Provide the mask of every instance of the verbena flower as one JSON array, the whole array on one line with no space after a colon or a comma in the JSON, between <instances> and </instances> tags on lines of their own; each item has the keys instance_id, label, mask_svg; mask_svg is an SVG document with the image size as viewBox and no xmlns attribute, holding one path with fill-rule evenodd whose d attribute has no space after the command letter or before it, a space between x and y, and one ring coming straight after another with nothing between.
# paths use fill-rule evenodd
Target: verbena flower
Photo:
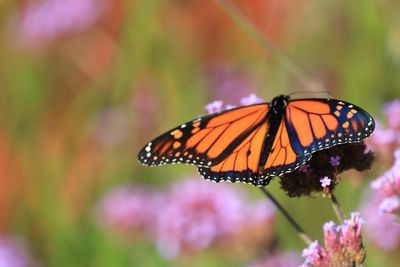
<instances>
[{"instance_id":1,"label":"verbena flower","mask_svg":"<svg viewBox=\"0 0 400 267\"><path fill-rule=\"evenodd\" d=\"M249 105L260 103L264 102L263 101L263 99L258 97L258 96L254 94L250 94L249 96L241 98L240 100L240 104L244 106Z\"/></svg>"},{"instance_id":2,"label":"verbena flower","mask_svg":"<svg viewBox=\"0 0 400 267\"><path fill-rule=\"evenodd\" d=\"M384 196L382 196L380 192L375 190L367 192L365 199L362 204L361 211L366 222L365 227L365 237L369 240L376 246L385 251L393 251L397 250L400 246L400 225L393 214L383 213L377 211L380 204Z\"/></svg>"},{"instance_id":3,"label":"verbena flower","mask_svg":"<svg viewBox=\"0 0 400 267\"><path fill-rule=\"evenodd\" d=\"M380 212L389 213L399 216L400 214L400 149L395 151L394 156L395 160L393 166L381 176L375 180L371 183L371 187L376 190L380 192L383 197L381 202L379 205Z\"/></svg>"},{"instance_id":4,"label":"verbena flower","mask_svg":"<svg viewBox=\"0 0 400 267\"><path fill-rule=\"evenodd\" d=\"M323 188L328 187L331 183L331 179L328 178L330 177L325 176L321 178L320 181L321 185Z\"/></svg>"},{"instance_id":5,"label":"verbena flower","mask_svg":"<svg viewBox=\"0 0 400 267\"><path fill-rule=\"evenodd\" d=\"M87 0L46 0L38 2L36 1L31 1L21 12L15 23L16 25L20 40L23 45L29 47L47 43L66 34L83 31L93 25L105 10L105 1Z\"/></svg>"},{"instance_id":6,"label":"verbena flower","mask_svg":"<svg viewBox=\"0 0 400 267\"><path fill-rule=\"evenodd\" d=\"M230 240L236 234L244 227L258 224L263 221L269 221L275 212L274 208L270 205L255 206L248 203L240 192L228 185L218 185L190 179L190 180L181 181L174 185L166 201L161 206L158 213L156 229L156 240L158 248L161 254L167 258L174 258L187 251L195 251L202 250L224 239Z\"/></svg>"},{"instance_id":7,"label":"verbena flower","mask_svg":"<svg viewBox=\"0 0 400 267\"><path fill-rule=\"evenodd\" d=\"M338 167L340 164L341 157L337 155L338 156L334 156L330 157L330 162L329 160L330 165L334 167Z\"/></svg>"},{"instance_id":8,"label":"verbena flower","mask_svg":"<svg viewBox=\"0 0 400 267\"><path fill-rule=\"evenodd\" d=\"M219 100L216 100L210 103L205 106L205 110L210 114L216 113L222 111L224 109L223 106L223 101Z\"/></svg>"},{"instance_id":9,"label":"verbena flower","mask_svg":"<svg viewBox=\"0 0 400 267\"><path fill-rule=\"evenodd\" d=\"M293 252L275 252L277 251L270 253L267 254L262 258L250 264L249 267L298 267L301 262L301 260L297 253Z\"/></svg>"},{"instance_id":10,"label":"verbena flower","mask_svg":"<svg viewBox=\"0 0 400 267\"><path fill-rule=\"evenodd\" d=\"M387 119L388 125L389 128L400 131L400 99L398 99L391 102L385 104L383 108L383 112Z\"/></svg>"},{"instance_id":11,"label":"verbena flower","mask_svg":"<svg viewBox=\"0 0 400 267\"><path fill-rule=\"evenodd\" d=\"M337 266L350 267L356 264L361 264L365 259L365 252L362 241L361 231L361 227L364 222L361 218L359 212L352 212L350 219L345 220L342 225L337 225L333 222L326 222L323 228L324 232L324 246L319 245L318 241L314 241L308 248L304 249L302 255L305 259L305 260L302 266L307 267L322 267Z\"/></svg>"},{"instance_id":12,"label":"verbena flower","mask_svg":"<svg viewBox=\"0 0 400 267\"><path fill-rule=\"evenodd\" d=\"M211 114L225 110L227 110L237 107L234 105L228 104L224 106L223 101L219 100L215 100L205 106L205 110L206 110L208 114ZM247 96L240 99L240 104L244 106L249 105L260 103L264 100L253 94L251 94Z\"/></svg>"},{"instance_id":13,"label":"verbena flower","mask_svg":"<svg viewBox=\"0 0 400 267\"><path fill-rule=\"evenodd\" d=\"M153 192L148 189L138 186L121 186L112 190L98 203L96 213L99 224L106 228L121 234L134 233L139 231L152 232L156 218L156 214L159 212L161 200L160 195L156 196Z\"/></svg>"},{"instance_id":14,"label":"verbena flower","mask_svg":"<svg viewBox=\"0 0 400 267\"><path fill-rule=\"evenodd\" d=\"M312 157L307 163L307 165L300 166L297 170L280 176L280 182L282 189L286 191L289 197L294 197L307 196L315 192L323 192L328 194L334 190L335 186L339 183L340 179L339 174L346 170L355 169L358 171L363 171L370 168L374 159L374 155L372 151L367 151L366 146L362 141L361 143L347 144L339 145L313 153ZM332 158L340 161L340 164L331 164ZM321 178L325 177L329 177L330 182L326 179L323 180L324 184L321 184Z\"/></svg>"},{"instance_id":15,"label":"verbena flower","mask_svg":"<svg viewBox=\"0 0 400 267\"><path fill-rule=\"evenodd\" d=\"M2 235L4 236L0 236L0 267L31 267L36 265L32 257L28 251L25 244L22 239L12 236L6 236Z\"/></svg>"},{"instance_id":16,"label":"verbena flower","mask_svg":"<svg viewBox=\"0 0 400 267\"><path fill-rule=\"evenodd\" d=\"M395 149L400 147L400 100L398 99L384 105L383 111L387 124L386 128L382 123L378 121L374 132L371 136L369 143L374 149L380 152L384 157L386 153L387 154L391 154Z\"/></svg>"}]
</instances>

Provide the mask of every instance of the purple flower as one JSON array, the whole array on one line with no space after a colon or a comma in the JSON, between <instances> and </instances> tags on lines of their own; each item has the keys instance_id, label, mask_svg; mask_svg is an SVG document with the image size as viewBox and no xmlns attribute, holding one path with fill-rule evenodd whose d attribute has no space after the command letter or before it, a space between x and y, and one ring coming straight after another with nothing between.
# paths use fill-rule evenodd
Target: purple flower
<instances>
[{"instance_id":1,"label":"purple flower","mask_svg":"<svg viewBox=\"0 0 400 267\"><path fill-rule=\"evenodd\" d=\"M37 45L47 43L66 34L83 31L93 25L104 11L106 6L104 1L88 0L46 0L38 2L36 1L29 3L27 7L21 13L17 23L19 37L23 45L28 47Z\"/></svg>"},{"instance_id":2,"label":"purple flower","mask_svg":"<svg viewBox=\"0 0 400 267\"><path fill-rule=\"evenodd\" d=\"M329 177L325 176L326 177L322 177L320 180L321 185L323 188L328 187L331 183L331 179Z\"/></svg>"},{"instance_id":3,"label":"purple flower","mask_svg":"<svg viewBox=\"0 0 400 267\"><path fill-rule=\"evenodd\" d=\"M274 252L276 253L269 254L257 261L250 264L249 267L298 267L301 261L299 257L296 253L292 252Z\"/></svg>"},{"instance_id":4,"label":"purple flower","mask_svg":"<svg viewBox=\"0 0 400 267\"><path fill-rule=\"evenodd\" d=\"M384 105L383 112L386 118L387 123L387 127L383 127L381 123L377 122L375 130L370 139L370 143L373 147L384 155L389 154L388 152L400 147L400 98Z\"/></svg>"},{"instance_id":5,"label":"purple flower","mask_svg":"<svg viewBox=\"0 0 400 267\"><path fill-rule=\"evenodd\" d=\"M216 100L206 105L205 108L209 115L210 114L211 114L219 112L223 110L223 101L219 100Z\"/></svg>"},{"instance_id":6,"label":"purple flower","mask_svg":"<svg viewBox=\"0 0 400 267\"><path fill-rule=\"evenodd\" d=\"M0 266L9 267L30 267L35 266L34 261L28 251L22 239L16 237L10 236L0 236Z\"/></svg>"},{"instance_id":7,"label":"purple flower","mask_svg":"<svg viewBox=\"0 0 400 267\"><path fill-rule=\"evenodd\" d=\"M241 105L245 106L255 104L264 102L263 101L263 99L258 97L253 93L248 96L241 98L240 103Z\"/></svg>"},{"instance_id":8,"label":"purple flower","mask_svg":"<svg viewBox=\"0 0 400 267\"><path fill-rule=\"evenodd\" d=\"M97 207L97 214L98 222L105 227L122 234L129 233L141 230L152 230L156 216L159 211L160 201L161 203L160 197L154 196L152 192L142 187L125 186L121 186L114 189L105 196L99 203Z\"/></svg>"},{"instance_id":9,"label":"purple flower","mask_svg":"<svg viewBox=\"0 0 400 267\"><path fill-rule=\"evenodd\" d=\"M380 248L386 251L392 251L397 250L400 246L400 224L395 221L395 216L385 213L377 212L378 207L382 200L382 195L377 191L372 191L367 193L364 201L361 208L365 222L365 233L367 238Z\"/></svg>"},{"instance_id":10,"label":"purple flower","mask_svg":"<svg viewBox=\"0 0 400 267\"><path fill-rule=\"evenodd\" d=\"M356 263L359 264L363 262L365 258L365 253L362 242L361 231L361 226L364 222L361 218L359 212L353 212L350 219L344 221L342 225L337 225L333 222L329 222L325 223L323 228L324 232L324 239L325 247L321 247L318 243L318 241L314 241L308 248L304 249L302 255L305 259L303 266L319 266L323 267L334 266L352 266Z\"/></svg>"},{"instance_id":11,"label":"purple flower","mask_svg":"<svg viewBox=\"0 0 400 267\"><path fill-rule=\"evenodd\" d=\"M398 214L400 210L400 201L399 196L390 196L392 197L387 197L383 199L379 205L379 210L384 213Z\"/></svg>"},{"instance_id":12,"label":"purple flower","mask_svg":"<svg viewBox=\"0 0 400 267\"><path fill-rule=\"evenodd\" d=\"M393 166L380 177L375 180L371 183L371 187L379 192L383 197L381 204L379 206L380 210L383 212L399 215L400 211L399 207L400 205L399 201L400 197L400 149L397 149L394 154L395 160Z\"/></svg>"},{"instance_id":13,"label":"purple flower","mask_svg":"<svg viewBox=\"0 0 400 267\"><path fill-rule=\"evenodd\" d=\"M389 127L396 130L400 130L400 99L397 99L384 105L383 111L387 119Z\"/></svg>"},{"instance_id":14,"label":"purple flower","mask_svg":"<svg viewBox=\"0 0 400 267\"><path fill-rule=\"evenodd\" d=\"M302 165L299 167L299 169L300 171L306 174L308 174L310 170L309 169L310 165L306 163Z\"/></svg>"},{"instance_id":15,"label":"purple flower","mask_svg":"<svg viewBox=\"0 0 400 267\"><path fill-rule=\"evenodd\" d=\"M304 249L302 253L302 257L304 257L305 261L301 266L307 267L310 266L320 267L324 267L329 265L329 258L327 257L327 253L324 248L323 248L319 245L318 241L313 241L315 242L311 243L309 247Z\"/></svg>"},{"instance_id":16,"label":"purple flower","mask_svg":"<svg viewBox=\"0 0 400 267\"><path fill-rule=\"evenodd\" d=\"M271 205L260 204L261 206L251 206L243 200L243 195L233 187L227 185L208 183L203 181L191 180L186 180L177 183L172 189L167 201L160 208L157 220L156 231L156 240L159 251L165 258L175 258L185 251L195 251L204 249L214 244L220 240L235 234L241 229L244 224L254 224L269 220L274 213L274 210Z\"/></svg>"},{"instance_id":17,"label":"purple flower","mask_svg":"<svg viewBox=\"0 0 400 267\"><path fill-rule=\"evenodd\" d=\"M336 167L340 165L340 163L341 157L337 155L338 156L334 156L330 157L330 162L329 162L331 166Z\"/></svg>"}]
</instances>

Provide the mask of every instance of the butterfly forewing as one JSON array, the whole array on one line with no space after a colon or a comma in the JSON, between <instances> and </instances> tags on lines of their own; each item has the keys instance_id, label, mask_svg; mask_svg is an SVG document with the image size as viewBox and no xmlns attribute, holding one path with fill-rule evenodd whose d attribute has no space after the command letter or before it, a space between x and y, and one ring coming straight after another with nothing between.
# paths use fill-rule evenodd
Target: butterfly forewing
<instances>
[{"instance_id":1,"label":"butterfly forewing","mask_svg":"<svg viewBox=\"0 0 400 267\"><path fill-rule=\"evenodd\" d=\"M364 110L352 104L343 101L331 99L300 99L291 101L287 107L285 117L288 132L291 138L292 145L297 153L302 156L311 154L316 151L324 149L340 144L360 142L365 139L373 132L375 125L373 118Z\"/></svg>"},{"instance_id":2,"label":"butterfly forewing","mask_svg":"<svg viewBox=\"0 0 400 267\"><path fill-rule=\"evenodd\" d=\"M180 163L194 164L200 166L212 166L217 164L222 161L244 141L265 118L268 112L269 108L268 104L257 104L225 111L207 116L201 117L187 123L181 125L162 135L150 142L139 152L138 157L140 162L145 165L152 166L164 164L182 162Z\"/></svg>"}]
</instances>

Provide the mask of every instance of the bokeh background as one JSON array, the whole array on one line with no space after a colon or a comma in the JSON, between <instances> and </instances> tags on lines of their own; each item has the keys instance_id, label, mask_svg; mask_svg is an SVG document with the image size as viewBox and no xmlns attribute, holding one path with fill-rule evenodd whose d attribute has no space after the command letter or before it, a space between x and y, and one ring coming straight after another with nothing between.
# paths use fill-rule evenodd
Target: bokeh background
<instances>
[{"instance_id":1,"label":"bokeh background","mask_svg":"<svg viewBox=\"0 0 400 267\"><path fill-rule=\"evenodd\" d=\"M282 255L299 264L301 251L304 245L290 226L263 198L261 191L248 185L216 185L203 181L192 166L143 167L136 161L136 154L145 143L162 132L202 114L207 103L220 99L227 104L238 105L241 98L253 93L268 101L277 95L310 89L256 41L252 35L240 28L217 1L185 0L16 0L0 2L0 261L11 267L28 266L248 266L265 256L270 258ZM400 3L395 0L336 1L300 0L231 0L258 29L270 45L281 49L298 63L308 79L320 82L333 96L362 106L385 125L385 117L382 111L383 104L400 97ZM193 236L210 237L199 245L197 237L171 252L159 237L179 228L170 222L190 217L197 223L202 214L184 215L198 208L190 202L204 184L211 187L199 196L201 205L210 206L223 225L232 225L228 237L207 224L202 225ZM290 199L279 187L276 180L268 187L312 237L321 240L323 223L336 218L327 199L320 195L310 198ZM364 173L346 172L336 194L347 213L360 209L368 195L371 180L379 176L391 165L392 152L380 153L372 171ZM398 225L392 225L396 234L383 233L375 240L365 237L368 266L398 266L400 237ZM164 215L171 202L189 205L188 210ZM391 236L392 246L379 246L379 238L383 242ZM214 208L221 201L227 205L220 210ZM258 266L278 266L266 262ZM325 97L326 94L303 95ZM236 226L231 220L240 220Z\"/></svg>"}]
</instances>

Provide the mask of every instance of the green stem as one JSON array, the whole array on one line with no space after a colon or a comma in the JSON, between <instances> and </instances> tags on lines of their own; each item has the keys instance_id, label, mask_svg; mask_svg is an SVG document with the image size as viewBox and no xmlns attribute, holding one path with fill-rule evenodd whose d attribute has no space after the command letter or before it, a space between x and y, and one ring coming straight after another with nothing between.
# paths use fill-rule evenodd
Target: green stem
<instances>
[{"instance_id":1,"label":"green stem","mask_svg":"<svg viewBox=\"0 0 400 267\"><path fill-rule=\"evenodd\" d=\"M288 70L302 83L308 88L312 91L326 91L323 86L321 82L311 78L309 74L292 58L280 49L273 46L269 40L259 31L237 7L228 0L218 0L218 2L227 13L231 16L233 20L247 32L252 35L261 46L272 55L274 59L282 65Z\"/></svg>"},{"instance_id":2,"label":"green stem","mask_svg":"<svg viewBox=\"0 0 400 267\"><path fill-rule=\"evenodd\" d=\"M306 245L310 245L312 242L312 240L299 225L275 198L266 188L262 187L261 188L261 189L263 192L274 204L282 213L284 216L295 229L298 233L300 238L304 241Z\"/></svg>"},{"instance_id":3,"label":"green stem","mask_svg":"<svg viewBox=\"0 0 400 267\"><path fill-rule=\"evenodd\" d=\"M344 214L343 210L340 205L337 199L333 193L330 196L331 201L333 209L334 209L335 213L337 216L340 222L343 223L344 219Z\"/></svg>"}]
</instances>

